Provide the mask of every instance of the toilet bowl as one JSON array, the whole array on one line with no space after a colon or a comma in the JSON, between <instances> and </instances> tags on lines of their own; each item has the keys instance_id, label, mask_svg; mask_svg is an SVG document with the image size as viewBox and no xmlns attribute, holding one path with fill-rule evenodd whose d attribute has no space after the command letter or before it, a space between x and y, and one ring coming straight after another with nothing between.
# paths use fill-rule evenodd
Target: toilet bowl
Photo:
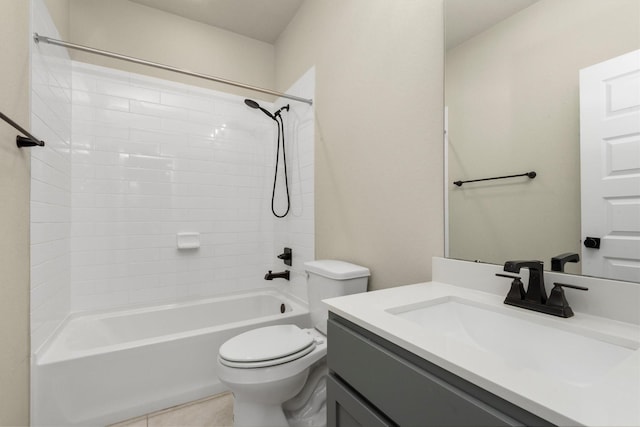
<instances>
[{"instance_id":1,"label":"toilet bowl","mask_svg":"<svg viewBox=\"0 0 640 427\"><path fill-rule=\"evenodd\" d=\"M369 269L341 261L325 260L305 263L305 268L308 274L309 308L314 328L302 329L295 325L280 325L258 328L233 337L220 347L217 362L219 380L234 393L234 423L235 427L290 426L304 425L320 427L326 424L325 408L324 377L327 371L325 362L327 351L326 324L328 312L320 300L327 298L366 291ZM283 404L288 401L287 410L283 410Z\"/></svg>"},{"instance_id":2,"label":"toilet bowl","mask_svg":"<svg viewBox=\"0 0 640 427\"><path fill-rule=\"evenodd\" d=\"M221 346L218 358L218 374L220 379L234 394L234 426L288 426L289 424L282 408L283 403L299 394L306 382L311 369L317 362L322 362L326 355L327 348L326 339L323 334L313 329L301 329L294 325L279 325L256 329L234 337ZM267 346L261 346L270 338L272 343ZM264 339L254 339L263 334ZM274 348L279 350L274 358ZM268 350L264 353L260 353L260 349ZM239 357L242 353L245 349L244 356Z\"/></svg>"}]
</instances>

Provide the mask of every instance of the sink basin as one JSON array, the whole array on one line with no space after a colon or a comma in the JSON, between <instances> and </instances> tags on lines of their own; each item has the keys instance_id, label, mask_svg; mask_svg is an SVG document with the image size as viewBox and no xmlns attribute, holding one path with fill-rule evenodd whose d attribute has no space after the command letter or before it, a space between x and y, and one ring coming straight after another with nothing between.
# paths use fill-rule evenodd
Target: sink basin
<instances>
[{"instance_id":1,"label":"sink basin","mask_svg":"<svg viewBox=\"0 0 640 427\"><path fill-rule=\"evenodd\" d=\"M536 322L507 307L496 307L457 297L450 296L410 305L385 310L389 313L419 325L448 339L457 341L470 346L477 350L494 355L513 367L520 369L530 369L549 375L558 380L581 386L590 385L635 352L640 346L637 342L616 340L612 337L608 341L605 336L594 337L572 331L561 327L561 321Z\"/></svg>"}]
</instances>

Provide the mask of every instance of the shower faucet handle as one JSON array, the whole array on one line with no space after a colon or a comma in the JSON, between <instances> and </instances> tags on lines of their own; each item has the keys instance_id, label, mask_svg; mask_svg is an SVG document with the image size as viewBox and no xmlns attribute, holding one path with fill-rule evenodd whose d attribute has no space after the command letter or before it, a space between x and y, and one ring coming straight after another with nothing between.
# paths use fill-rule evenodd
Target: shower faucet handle
<instances>
[{"instance_id":1,"label":"shower faucet handle","mask_svg":"<svg viewBox=\"0 0 640 427\"><path fill-rule=\"evenodd\" d=\"M292 249L290 248L285 247L283 253L276 257L282 260L283 260L285 265L292 266Z\"/></svg>"}]
</instances>

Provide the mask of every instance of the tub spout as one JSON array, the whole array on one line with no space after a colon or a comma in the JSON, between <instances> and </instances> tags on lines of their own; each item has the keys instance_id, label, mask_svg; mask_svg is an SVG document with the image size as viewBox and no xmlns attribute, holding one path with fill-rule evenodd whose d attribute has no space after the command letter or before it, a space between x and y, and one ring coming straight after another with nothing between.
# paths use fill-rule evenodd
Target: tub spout
<instances>
[{"instance_id":1,"label":"tub spout","mask_svg":"<svg viewBox=\"0 0 640 427\"><path fill-rule=\"evenodd\" d=\"M290 280L290 271L288 270L283 271L285 272L272 273L270 269L266 275L265 275L264 279L267 280L272 280L275 278L283 278L287 280Z\"/></svg>"}]
</instances>

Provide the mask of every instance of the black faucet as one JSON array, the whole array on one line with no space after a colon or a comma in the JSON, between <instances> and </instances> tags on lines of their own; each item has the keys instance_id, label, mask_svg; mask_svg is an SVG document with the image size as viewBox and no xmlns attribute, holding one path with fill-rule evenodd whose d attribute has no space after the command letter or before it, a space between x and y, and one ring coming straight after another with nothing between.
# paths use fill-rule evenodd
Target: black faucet
<instances>
[{"instance_id":1,"label":"black faucet","mask_svg":"<svg viewBox=\"0 0 640 427\"><path fill-rule=\"evenodd\" d=\"M505 304L511 305L553 315L566 318L570 317L574 314L565 297L563 287L581 290L588 290L588 288L554 282L554 286L549 297L547 297L544 281L543 263L540 261L507 261L504 266L504 271L518 274L521 268L529 268L529 283L525 293L520 277L500 274L496 276L506 277L514 279L512 283L511 288L504 301Z\"/></svg>"},{"instance_id":2,"label":"black faucet","mask_svg":"<svg viewBox=\"0 0 640 427\"><path fill-rule=\"evenodd\" d=\"M544 283L543 266L543 262L539 261L507 261L504 265L504 271L514 273L519 273L521 268L529 268L529 281L525 296L525 299L534 303L543 304L548 300Z\"/></svg>"},{"instance_id":3,"label":"black faucet","mask_svg":"<svg viewBox=\"0 0 640 427\"><path fill-rule=\"evenodd\" d=\"M555 256L551 260L551 271L564 272L564 267L565 263L570 262L576 263L580 261L579 253L574 253L568 252L570 253L565 253Z\"/></svg>"},{"instance_id":4,"label":"black faucet","mask_svg":"<svg viewBox=\"0 0 640 427\"><path fill-rule=\"evenodd\" d=\"M285 272L272 273L270 269L266 275L265 275L264 279L267 280L272 280L276 278L283 278L287 280L290 280L290 271L288 270L283 271Z\"/></svg>"},{"instance_id":5,"label":"black faucet","mask_svg":"<svg viewBox=\"0 0 640 427\"><path fill-rule=\"evenodd\" d=\"M287 247L285 247L283 253L276 257L282 260L283 260L284 264L290 266L292 266L292 249Z\"/></svg>"}]
</instances>

